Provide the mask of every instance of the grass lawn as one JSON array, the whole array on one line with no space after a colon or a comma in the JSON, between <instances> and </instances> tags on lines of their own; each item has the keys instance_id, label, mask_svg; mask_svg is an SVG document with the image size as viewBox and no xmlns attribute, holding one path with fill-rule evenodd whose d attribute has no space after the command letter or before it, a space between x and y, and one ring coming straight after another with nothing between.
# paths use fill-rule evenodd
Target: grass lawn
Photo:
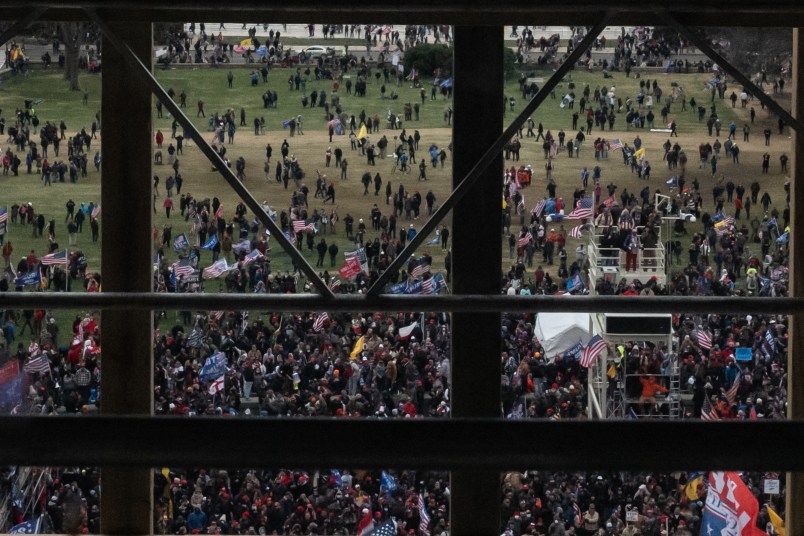
<instances>
[{"instance_id":1,"label":"grass lawn","mask_svg":"<svg viewBox=\"0 0 804 536\"><path fill-rule=\"evenodd\" d=\"M323 108L302 108L300 92L289 90L287 81L294 69L273 69L266 84L249 85L250 66L233 66L234 88L227 89L227 67L215 69L207 67L157 69L155 73L164 86L188 93L186 112L211 139L205 118L196 118L196 101L203 99L207 116L230 109L245 109L247 126L241 127L227 153L232 162L242 155L247 162L245 182L258 200L267 202L279 211L288 209L291 192L272 179L262 180L266 143L272 144L274 166L285 138L306 174L306 183L311 189L310 210L322 207L320 199L313 199L316 168L334 179L337 192L337 206L341 221L347 213L368 220L373 202L384 212L389 211L384 199L385 185L389 180L394 192L401 182L411 192L418 190L424 196L431 189L441 203L451 192L451 153L445 168L428 168L428 182L417 182L418 169L407 175L392 174L392 160L377 160L377 167L367 166L365 158L350 150L348 136L337 136L329 144ZM90 125L100 105L100 76L83 76L81 82L89 94L89 105L81 105L82 92L69 92L59 75L35 70L27 78L4 75L0 89L0 103L7 125L13 122L13 109L22 106L24 97L45 99L36 108L40 120L65 121L71 132ZM722 160L717 175L748 185L759 177L780 210L784 207L783 176L779 171L778 156L784 151L791 155L788 135L777 136L776 123L756 102L757 118L749 143L740 143L742 152L740 165ZM100 176L93 170L76 184L57 184L50 188L43 187L38 176L25 174L24 167L19 177L0 177L0 204L31 202L48 218L56 217L58 242L66 245L65 203L70 196L78 203L100 199ZM192 143L185 143L185 153L180 159L185 191L197 198L219 196L229 216L239 199ZM362 111L383 118L383 129L373 140L384 134L391 138L399 133L384 128L387 109L401 114L403 103L420 100L418 89L389 82L386 89L398 92L399 100L380 99L379 84L372 76L365 98L341 93L341 104L345 113L358 115ZM711 191L714 182L709 169L697 169L697 145L712 140L693 111L681 112L676 104L670 115L679 123L679 142L689 156L688 181L697 176L701 182L706 210L712 210ZM431 102L427 84L427 94L419 120L404 125L410 135L417 128L423 136L417 159L432 143L442 148L449 144L452 130L445 125L444 111L452 103L440 96ZM594 167L590 142L601 133L594 131L576 160L560 155L554 172L560 196L571 199L573 190L580 186L579 173L582 166ZM534 183L524 191L527 209L546 193L541 145L524 139L520 164L532 164L535 170ZM547 129L570 131L572 113L558 106L569 80L564 80L557 90L555 99L549 97L533 117ZM608 81L600 73L572 72L578 96L583 85L616 85L616 94L624 99L637 93L638 80L617 73ZM664 182L670 175L661 161L666 133L639 132L654 170L649 186L666 190ZM645 184L623 166L619 151L601 163L604 185L612 181L636 195ZM710 76L700 74L678 75L651 75L668 95L671 81L680 84L696 101L710 106L703 87ZM168 221L161 207L169 166L154 166L154 173L162 178L153 223L158 230L170 223L174 235L189 231L191 225L175 216ZM40 256L47 248L46 238L31 239L29 227L11 226L7 235L15 243L15 256L34 249ZM345 182L333 168L325 169L324 151L329 146L342 148L350 164ZM729 101L715 101L724 125L723 142L732 119L740 126L748 120L747 110L732 109ZM761 154L765 151L761 133L767 124L773 129L771 174L760 177ZM360 178L365 171L382 174L383 183L381 196L364 196ZM77 242L89 259L89 271L99 270L100 251L91 242L87 227ZM614 132L602 133L607 139L618 137L630 144L637 133L625 131L624 114L618 114ZM305 136L290 138L281 122L302 114ZM506 111L507 122L525 105L515 80L506 84L506 95L516 97L515 109ZM272 243L272 269L282 272L290 268L289 257ZM278 108L264 109L261 96L268 88L279 93ZM331 92L333 81L315 81L311 73L306 90ZM172 118L157 118L154 110L154 129L161 129L169 142ZM266 136L254 136L252 122L255 115L266 117ZM352 248L344 233L342 220L335 237L341 253ZM444 266L440 247L427 246L439 270ZM500 263L505 272L510 266L505 243ZM304 248L305 257L313 265L318 255ZM208 266L211 254L203 251L201 265ZM214 282L206 288L217 292L220 286ZM425 216L417 222L399 222L421 226ZM366 238L375 238L370 226ZM534 73L547 79L551 73ZM575 245L570 241L568 248L571 253Z\"/></svg>"}]
</instances>

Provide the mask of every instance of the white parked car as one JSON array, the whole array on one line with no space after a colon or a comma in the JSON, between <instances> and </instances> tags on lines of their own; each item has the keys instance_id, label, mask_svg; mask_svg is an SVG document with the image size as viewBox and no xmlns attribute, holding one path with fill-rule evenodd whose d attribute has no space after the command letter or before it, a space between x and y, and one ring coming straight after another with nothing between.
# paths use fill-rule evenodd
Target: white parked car
<instances>
[{"instance_id":1,"label":"white parked car","mask_svg":"<svg viewBox=\"0 0 804 536\"><path fill-rule=\"evenodd\" d=\"M309 58L313 59L317 58L321 56L334 56L335 51L332 47L318 46L310 46L305 48L301 51Z\"/></svg>"}]
</instances>

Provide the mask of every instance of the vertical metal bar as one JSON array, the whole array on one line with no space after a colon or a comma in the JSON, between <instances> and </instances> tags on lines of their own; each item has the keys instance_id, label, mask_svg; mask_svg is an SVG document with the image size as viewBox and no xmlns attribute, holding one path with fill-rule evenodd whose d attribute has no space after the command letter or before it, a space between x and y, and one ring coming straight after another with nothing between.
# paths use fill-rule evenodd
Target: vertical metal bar
<instances>
[{"instance_id":1,"label":"vertical metal bar","mask_svg":"<svg viewBox=\"0 0 804 536\"><path fill-rule=\"evenodd\" d=\"M789 246L790 256L789 262L790 267L791 297L804 297L804 184L800 184L804 179L804 131L793 131L793 174L791 184L791 234ZM788 356L788 398L787 419L804 419L804 362L800 359L804 349L804 314L795 314L790 317ZM804 472L790 472L786 478L786 534L804 534ZM796 118L804 117L804 70L804 37L800 28L793 28L792 112Z\"/></svg>"},{"instance_id":2,"label":"vertical metal bar","mask_svg":"<svg viewBox=\"0 0 804 536\"><path fill-rule=\"evenodd\" d=\"M105 47L102 83L102 202L104 218L101 253L104 290L115 292L150 292L152 288L152 260L150 232L152 227L151 134L152 101L150 88L127 64L115 47ZM153 330L152 312L146 310L103 312L104 348L102 410L103 415L152 415L153 380L152 334ZM102 468L101 526L103 533L113 535L149 534L152 527L152 470L141 468ZM151 65L152 43L151 23L132 22L111 24L113 32L128 43L146 65ZM125 128L133 117L137 128Z\"/></svg>"},{"instance_id":3,"label":"vertical metal bar","mask_svg":"<svg viewBox=\"0 0 804 536\"><path fill-rule=\"evenodd\" d=\"M454 188L474 165L474 155L484 153L496 140L503 129L504 76L503 71L503 27L459 27L455 28L454 54L455 92L454 104L455 118L453 133L454 145L453 174ZM503 165L501 151L489 155L488 164L460 202L453 208L452 261L453 293L458 294L498 294L501 275L500 254L502 243L500 231L502 178ZM452 368L451 392L453 417L500 417L499 313L453 313L452 358L455 364ZM451 533L457 536L499 533L499 473L492 471L454 471L451 475ZM476 251L480 243L485 253Z\"/></svg>"}]
</instances>

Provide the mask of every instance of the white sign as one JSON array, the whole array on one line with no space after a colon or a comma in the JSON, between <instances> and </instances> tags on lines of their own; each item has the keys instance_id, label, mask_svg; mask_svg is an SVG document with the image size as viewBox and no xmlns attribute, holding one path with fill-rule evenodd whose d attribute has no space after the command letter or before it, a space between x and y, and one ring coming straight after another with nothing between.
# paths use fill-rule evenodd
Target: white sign
<instances>
[{"instance_id":1,"label":"white sign","mask_svg":"<svg viewBox=\"0 0 804 536\"><path fill-rule=\"evenodd\" d=\"M770 495L778 495L780 492L780 479L765 479L764 482L764 493Z\"/></svg>"},{"instance_id":2,"label":"white sign","mask_svg":"<svg viewBox=\"0 0 804 536\"><path fill-rule=\"evenodd\" d=\"M627 510L626 513L626 522L638 522L638 517L639 515L638 510L634 509L632 510Z\"/></svg>"}]
</instances>

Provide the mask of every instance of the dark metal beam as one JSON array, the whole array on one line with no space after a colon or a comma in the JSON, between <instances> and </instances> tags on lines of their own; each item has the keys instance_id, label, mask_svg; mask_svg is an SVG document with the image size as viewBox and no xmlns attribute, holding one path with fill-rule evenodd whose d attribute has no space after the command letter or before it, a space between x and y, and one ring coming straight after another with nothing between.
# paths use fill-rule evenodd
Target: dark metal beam
<instances>
[{"instance_id":1,"label":"dark metal beam","mask_svg":"<svg viewBox=\"0 0 804 536\"><path fill-rule=\"evenodd\" d=\"M305 467L422 468L449 470L477 469L501 471L517 468L565 470L675 470L689 469L804 470L800 438L804 436L804 421L670 421L505 421L496 419L354 420L307 418L303 419L136 417L32 417L0 416L0 441L3 445L3 463L24 465L130 467ZM773 438L773 455L768 454L768 438ZM204 448L177 448L178 444L202 446ZM722 448L739 442L740 449ZM360 438L360 449L355 449L355 438Z\"/></svg>"},{"instance_id":2,"label":"dark metal beam","mask_svg":"<svg viewBox=\"0 0 804 536\"><path fill-rule=\"evenodd\" d=\"M128 45L110 30L108 23L102 20L94 10L88 10L89 17L101 28L103 35L122 56L129 68L149 86L152 92L189 134L202 152L216 168L229 185L255 214L262 224L270 231L272 236L289 256L323 297L332 299L333 293L303 256L283 233L281 229L268 215L262 206L250 192L248 188L238 179L217 153L207 142L192 122L158 82L151 72L133 52Z\"/></svg>"},{"instance_id":3,"label":"dark metal beam","mask_svg":"<svg viewBox=\"0 0 804 536\"><path fill-rule=\"evenodd\" d=\"M382 295L369 298L357 295L339 295L322 305L320 296L313 294L185 294L104 292L100 293L15 293L0 293L0 309L9 307L20 308L70 309L81 308L117 310L153 310L188 309L231 310L242 309L284 311L308 311L325 309L330 312L365 311L370 310L392 312L403 311L486 312L597 312L620 313L720 313L727 310L736 314L764 314L768 315L804 313L804 298L766 298L669 296L650 299L620 296L579 296L570 298L559 296L455 295L433 296L411 295Z\"/></svg>"},{"instance_id":4,"label":"dark metal beam","mask_svg":"<svg viewBox=\"0 0 804 536\"><path fill-rule=\"evenodd\" d=\"M669 11L657 11L659 18L694 44L698 49L743 86L762 103L783 119L792 128L798 132L804 132L804 123L794 117L739 70L713 48L706 39L702 37L688 26L682 23Z\"/></svg>"},{"instance_id":5,"label":"dark metal beam","mask_svg":"<svg viewBox=\"0 0 804 536\"><path fill-rule=\"evenodd\" d=\"M429 236L447 215L468 192L485 171L529 117L547 97L569 71L573 69L575 64L593 43L606 26L610 17L610 13L606 12L599 17L598 21L557 70L553 74L509 126L483 154L459 184L425 224L418 233L399 254L368 290L367 295L379 295L393 275L407 262L408 258ZM456 84L455 95L463 89ZM494 103L488 104L493 107Z\"/></svg>"},{"instance_id":6,"label":"dark metal beam","mask_svg":"<svg viewBox=\"0 0 804 536\"><path fill-rule=\"evenodd\" d=\"M104 289L114 292L149 292L153 289L152 242L147 230L152 228L152 97L148 86L126 65L121 56L112 46L104 51L104 75L102 79L102 140L103 150L101 191L104 219L101 248ZM121 310L103 311L101 320L105 334L118 335L105 337L103 343L105 355L113 358L104 359L102 381L103 401L101 411L104 416L126 414L151 415L153 404L153 316L149 310ZM151 532L152 472L142 468L117 468L105 468L101 475L101 526L104 534L142 534ZM127 39L140 58L148 62L152 54L152 25L147 23L111 23L116 36ZM137 118L137 128L129 130L122 127L133 117ZM138 221L137 232L131 233L131 221Z\"/></svg>"},{"instance_id":7,"label":"dark metal beam","mask_svg":"<svg viewBox=\"0 0 804 536\"><path fill-rule=\"evenodd\" d=\"M23 33L31 23L39 19L47 10L47 8L40 6L33 9L27 10L25 14L21 17L0 35L0 48L11 39Z\"/></svg>"}]
</instances>

